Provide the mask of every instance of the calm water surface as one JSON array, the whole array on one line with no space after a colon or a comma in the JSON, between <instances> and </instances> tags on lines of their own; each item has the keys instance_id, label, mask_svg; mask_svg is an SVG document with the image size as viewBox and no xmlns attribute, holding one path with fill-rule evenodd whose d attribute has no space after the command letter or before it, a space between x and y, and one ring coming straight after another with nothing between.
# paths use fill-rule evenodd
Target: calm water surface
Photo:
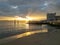
<instances>
[{"instance_id":1,"label":"calm water surface","mask_svg":"<svg viewBox=\"0 0 60 45\"><path fill-rule=\"evenodd\" d=\"M28 24L23 24L19 22L15 22L3 21L5 22L1 21L0 22L0 39L3 38L8 37L13 35L20 34L27 32L35 32L36 30L38 34L38 32L42 32L42 31L47 33L48 32L52 32L57 30L57 28L56 27L52 27L47 25L40 25ZM28 34L29 34L30 33L28 33Z\"/></svg>"}]
</instances>

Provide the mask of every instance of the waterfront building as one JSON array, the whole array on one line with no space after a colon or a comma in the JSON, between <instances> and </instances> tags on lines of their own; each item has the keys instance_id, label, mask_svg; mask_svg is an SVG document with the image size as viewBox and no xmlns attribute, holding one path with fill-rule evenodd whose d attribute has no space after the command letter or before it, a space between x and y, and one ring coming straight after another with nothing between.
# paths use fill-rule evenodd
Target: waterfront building
<instances>
[{"instance_id":1,"label":"waterfront building","mask_svg":"<svg viewBox=\"0 0 60 45\"><path fill-rule=\"evenodd\" d=\"M47 20L48 22L53 21L57 20L56 19L56 13L47 13Z\"/></svg>"},{"instance_id":2,"label":"waterfront building","mask_svg":"<svg viewBox=\"0 0 60 45\"><path fill-rule=\"evenodd\" d=\"M56 16L56 20L60 20L60 16Z\"/></svg>"}]
</instances>

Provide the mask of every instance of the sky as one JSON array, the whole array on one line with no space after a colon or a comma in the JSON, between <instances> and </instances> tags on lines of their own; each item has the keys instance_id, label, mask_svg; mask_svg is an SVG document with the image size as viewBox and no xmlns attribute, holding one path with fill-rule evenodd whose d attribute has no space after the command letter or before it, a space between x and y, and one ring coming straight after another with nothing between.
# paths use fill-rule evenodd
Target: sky
<instances>
[{"instance_id":1,"label":"sky","mask_svg":"<svg viewBox=\"0 0 60 45\"><path fill-rule=\"evenodd\" d=\"M29 12L32 13L41 13L45 14L51 12L56 12L58 16L59 14L60 16L60 0L0 0L0 16L13 16L17 15L20 16L24 16L28 14Z\"/></svg>"}]
</instances>

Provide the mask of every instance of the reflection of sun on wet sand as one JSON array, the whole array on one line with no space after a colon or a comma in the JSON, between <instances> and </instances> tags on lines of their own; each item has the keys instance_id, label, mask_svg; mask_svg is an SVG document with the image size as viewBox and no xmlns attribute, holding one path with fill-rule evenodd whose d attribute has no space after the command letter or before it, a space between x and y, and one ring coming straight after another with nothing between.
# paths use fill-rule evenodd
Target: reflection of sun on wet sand
<instances>
[{"instance_id":1,"label":"reflection of sun on wet sand","mask_svg":"<svg viewBox=\"0 0 60 45\"><path fill-rule=\"evenodd\" d=\"M51 33L41 33L43 34L38 33L30 36L24 37L20 39L15 40L4 44L2 45L60 45L60 35L59 37L60 33L60 29L59 31ZM30 32L26 32L28 33L24 33L24 35L30 35ZM38 32L39 32L39 31L38 30ZM23 34L22 33L22 35L23 35Z\"/></svg>"},{"instance_id":2,"label":"reflection of sun on wet sand","mask_svg":"<svg viewBox=\"0 0 60 45\"><path fill-rule=\"evenodd\" d=\"M18 38L20 38L31 35L38 33L41 33L48 32L48 30L39 30L37 31L33 31L24 33L20 35L15 36Z\"/></svg>"},{"instance_id":3,"label":"reflection of sun on wet sand","mask_svg":"<svg viewBox=\"0 0 60 45\"><path fill-rule=\"evenodd\" d=\"M48 30L36 30L38 31L33 31L27 32L17 35L13 36L3 39L0 40L0 43L4 43L17 39L28 36L38 33L41 33L48 32Z\"/></svg>"}]
</instances>

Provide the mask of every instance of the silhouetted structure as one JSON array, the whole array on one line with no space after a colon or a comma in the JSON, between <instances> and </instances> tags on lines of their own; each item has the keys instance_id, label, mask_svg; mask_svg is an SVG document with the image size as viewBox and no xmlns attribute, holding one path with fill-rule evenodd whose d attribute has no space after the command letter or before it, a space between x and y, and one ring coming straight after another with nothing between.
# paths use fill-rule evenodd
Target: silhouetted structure
<instances>
[{"instance_id":1,"label":"silhouetted structure","mask_svg":"<svg viewBox=\"0 0 60 45\"><path fill-rule=\"evenodd\" d=\"M55 15L56 17L56 13L47 13L47 21L52 21L56 20Z\"/></svg>"},{"instance_id":2,"label":"silhouetted structure","mask_svg":"<svg viewBox=\"0 0 60 45\"><path fill-rule=\"evenodd\" d=\"M56 16L56 20L60 20L60 16Z\"/></svg>"}]
</instances>

